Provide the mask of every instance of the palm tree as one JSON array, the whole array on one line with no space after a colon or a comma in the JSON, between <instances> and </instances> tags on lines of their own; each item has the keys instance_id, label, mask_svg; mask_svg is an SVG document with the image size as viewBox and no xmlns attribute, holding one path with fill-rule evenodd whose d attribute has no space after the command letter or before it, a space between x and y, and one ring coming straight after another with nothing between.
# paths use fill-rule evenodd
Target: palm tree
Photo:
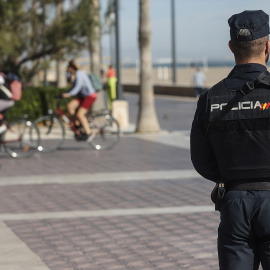
<instances>
[{"instance_id":1,"label":"palm tree","mask_svg":"<svg viewBox=\"0 0 270 270\"><path fill-rule=\"evenodd\" d=\"M93 28L93 34L92 38L89 38L89 46L91 62L91 72L97 75L98 76L100 76L101 64L101 54L100 47L101 49L100 38L100 17L99 12L100 8L100 4L99 0L92 0L92 4L94 8L95 11L93 15L93 19L94 23ZM97 99L93 105L92 109L95 110L102 109L105 107L103 93L102 91L98 93L98 95Z\"/></svg>"},{"instance_id":2,"label":"palm tree","mask_svg":"<svg viewBox=\"0 0 270 270\"><path fill-rule=\"evenodd\" d=\"M32 4L31 21L32 30L34 34L31 41L32 45L31 43L34 52L37 52L38 50L38 43L36 37L34 36L37 32L38 26L37 15L38 4L37 0L32 0ZM33 86L38 86L40 82L38 72L32 77L31 81ZM38 69L39 65L39 59L37 59L33 61L33 67L34 69Z\"/></svg>"},{"instance_id":3,"label":"palm tree","mask_svg":"<svg viewBox=\"0 0 270 270\"><path fill-rule=\"evenodd\" d=\"M91 72L100 77L101 62L100 47L100 17L99 13L100 9L100 0L81 0L78 6L78 16L79 26L80 35L86 38L86 43L88 47L90 55ZM105 107L103 97L103 91L99 91L97 99L93 105L92 109L95 110L102 109Z\"/></svg>"},{"instance_id":4,"label":"palm tree","mask_svg":"<svg viewBox=\"0 0 270 270\"><path fill-rule=\"evenodd\" d=\"M92 0L92 3L95 11L97 11L94 14L94 20L95 24L93 28L93 37L95 38L89 39L90 50L91 54L91 71L99 76L100 74L101 61L100 56L100 18L99 13L100 5L99 0Z\"/></svg>"},{"instance_id":5,"label":"palm tree","mask_svg":"<svg viewBox=\"0 0 270 270\"><path fill-rule=\"evenodd\" d=\"M66 79L66 74L65 70L66 68L66 64L64 60L65 49L63 47L58 53L56 57L57 62L56 65L57 84L57 87L66 87L67 84ZM61 23L63 10L63 0L57 0L56 3L56 21L59 25Z\"/></svg>"},{"instance_id":6,"label":"palm tree","mask_svg":"<svg viewBox=\"0 0 270 270\"><path fill-rule=\"evenodd\" d=\"M115 19L115 0L108 0L107 7L107 9L105 13L105 22L103 32L103 34L109 34L110 36L110 65L111 63L114 67L114 53L115 55L114 48L114 37Z\"/></svg>"},{"instance_id":7,"label":"palm tree","mask_svg":"<svg viewBox=\"0 0 270 270\"><path fill-rule=\"evenodd\" d=\"M139 110L139 114L136 131L141 133L146 132L159 132L160 128L156 114L154 102L154 95L152 81L152 64L151 41L151 31L150 8L150 0L140 0L140 12L139 35L140 59L140 95Z\"/></svg>"},{"instance_id":8,"label":"palm tree","mask_svg":"<svg viewBox=\"0 0 270 270\"><path fill-rule=\"evenodd\" d=\"M80 0L78 7L77 18L79 25L79 36L84 37L85 39L85 45L88 47L90 55L91 71L92 72L99 76L100 72L101 61L100 56L100 15L99 17L100 5L99 0Z\"/></svg>"}]
</instances>

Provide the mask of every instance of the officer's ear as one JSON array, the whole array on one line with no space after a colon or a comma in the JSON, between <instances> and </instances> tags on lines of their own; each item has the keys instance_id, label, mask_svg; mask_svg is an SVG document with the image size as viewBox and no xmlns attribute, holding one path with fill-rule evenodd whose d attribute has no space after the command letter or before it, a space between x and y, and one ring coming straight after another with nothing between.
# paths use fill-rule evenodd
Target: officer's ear
<instances>
[{"instance_id":1,"label":"officer's ear","mask_svg":"<svg viewBox=\"0 0 270 270\"><path fill-rule=\"evenodd\" d=\"M234 54L234 52L232 46L231 41L229 41L228 45L232 53Z\"/></svg>"},{"instance_id":2,"label":"officer's ear","mask_svg":"<svg viewBox=\"0 0 270 270\"><path fill-rule=\"evenodd\" d=\"M269 48L270 44L269 40L267 40L265 50L265 55L269 54Z\"/></svg>"}]
</instances>

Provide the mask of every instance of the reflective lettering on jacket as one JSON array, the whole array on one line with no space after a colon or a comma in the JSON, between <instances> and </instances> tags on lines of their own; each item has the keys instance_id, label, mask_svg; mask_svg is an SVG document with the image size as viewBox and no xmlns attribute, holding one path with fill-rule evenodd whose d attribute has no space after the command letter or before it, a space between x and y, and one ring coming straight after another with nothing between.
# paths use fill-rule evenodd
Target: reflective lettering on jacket
<instances>
[{"instance_id":1,"label":"reflective lettering on jacket","mask_svg":"<svg viewBox=\"0 0 270 270\"><path fill-rule=\"evenodd\" d=\"M245 101L243 102L238 102L238 104L237 106L232 108L231 110L238 110L249 109L253 109L260 108L260 110L269 109L270 103L270 102L266 103L261 103L260 101L256 101L255 104L256 105L252 105L255 103L252 101ZM227 103L222 103L220 104L211 104L211 112L215 109L223 110L222 109L223 107L227 105Z\"/></svg>"},{"instance_id":2,"label":"reflective lettering on jacket","mask_svg":"<svg viewBox=\"0 0 270 270\"><path fill-rule=\"evenodd\" d=\"M270 100L269 95L256 94L254 95L250 95L243 97L241 101L240 101L224 116L223 120L249 119L260 118L269 118L270 108ZM210 107L209 120L211 120L222 111L232 97L224 96L214 96L210 98Z\"/></svg>"}]
</instances>

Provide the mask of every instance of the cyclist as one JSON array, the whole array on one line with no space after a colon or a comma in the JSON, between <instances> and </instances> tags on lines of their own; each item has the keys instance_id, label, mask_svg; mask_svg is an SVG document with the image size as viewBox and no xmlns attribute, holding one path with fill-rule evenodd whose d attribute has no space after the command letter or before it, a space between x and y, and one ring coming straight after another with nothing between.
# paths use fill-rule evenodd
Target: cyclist
<instances>
[{"instance_id":1,"label":"cyclist","mask_svg":"<svg viewBox=\"0 0 270 270\"><path fill-rule=\"evenodd\" d=\"M0 73L0 134L1 134L6 131L7 128L5 124L3 123L4 115L3 115L5 111L13 106L15 102L12 99L12 94L9 89L5 86L5 79L6 75L2 73Z\"/></svg>"},{"instance_id":2,"label":"cyclist","mask_svg":"<svg viewBox=\"0 0 270 270\"><path fill-rule=\"evenodd\" d=\"M73 117L77 117L81 124L86 134L82 134L79 136L75 135L77 140L86 141L92 141L92 136L91 131L86 115L91 106L97 98L97 95L88 75L79 69L77 65L74 60L73 60L68 63L67 70L68 73L75 78L72 87L66 92L62 94L62 97L66 98L74 96L77 96L77 98L72 100L68 103L67 107L69 114Z\"/></svg>"}]
</instances>

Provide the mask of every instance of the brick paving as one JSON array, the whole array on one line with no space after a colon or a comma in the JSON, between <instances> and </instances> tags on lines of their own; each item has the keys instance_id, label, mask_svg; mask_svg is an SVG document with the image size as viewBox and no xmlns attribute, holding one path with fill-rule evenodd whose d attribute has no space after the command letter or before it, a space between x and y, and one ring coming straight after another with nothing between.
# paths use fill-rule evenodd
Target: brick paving
<instances>
[{"instance_id":1,"label":"brick paving","mask_svg":"<svg viewBox=\"0 0 270 270\"><path fill-rule=\"evenodd\" d=\"M12 221L7 223L13 230L47 265L51 270L70 269L91 269L95 270L116 269L197 269L218 269L216 249L216 225L219 217L214 213L176 215L165 215L126 217L79 219L30 221L24 222Z\"/></svg>"},{"instance_id":2,"label":"brick paving","mask_svg":"<svg viewBox=\"0 0 270 270\"><path fill-rule=\"evenodd\" d=\"M25 185L5 186L0 188L0 214L7 213L19 213L48 212L84 210L97 210L114 208L119 209L137 208L158 207L180 206L191 205L195 206L202 205L211 205L209 194L212 186L209 182L205 183L200 179L189 179L177 181L168 180L152 182L153 181L134 181L122 183L107 183L75 184ZM194 196L198 191L200 195Z\"/></svg>"},{"instance_id":3,"label":"brick paving","mask_svg":"<svg viewBox=\"0 0 270 270\"><path fill-rule=\"evenodd\" d=\"M96 151L84 143L79 143L68 138L61 149L52 153L36 153L34 157L29 159L20 159L16 160L11 158L5 153L0 154L0 162L4 170L1 170L1 176L4 177L33 175L68 174L96 173L101 172L124 172L135 171L158 170L192 169L192 166L189 155L189 150L176 148L154 143L130 136L122 136L118 144L112 149L108 151Z\"/></svg>"},{"instance_id":4,"label":"brick paving","mask_svg":"<svg viewBox=\"0 0 270 270\"><path fill-rule=\"evenodd\" d=\"M219 217L212 204L209 197L213 184L198 177L189 176L176 178L166 178L166 171L188 172L193 170L189 155L188 144L184 147L173 145L174 138L168 134L157 141L137 135L123 135L118 145L109 151L96 151L80 143L68 139L60 150L53 153L37 153L33 158L17 160L11 158L4 153L0 154L1 167L0 172L0 218L0 268L16 270L24 269L79 270L218 270L218 265L216 247L217 229ZM177 99L157 98L159 120L163 129L167 130L178 129L184 131L178 140L187 142L188 133L196 103ZM129 95L131 118L133 124L137 108L137 96ZM79 182L80 176L87 180L87 174L92 180L98 172L107 175L104 181L96 182ZM46 178L40 183L34 183L33 179L40 176L54 177L54 183L46 183ZM117 174L126 175L127 181L105 181L111 177L115 178ZM111 215L104 214L85 216L81 213L86 210L93 214L101 210L107 210ZM157 180L145 176L153 172L161 172L164 176ZM128 179L131 172L141 172L141 180ZM66 183L63 178L57 182L57 177L77 175ZM153 208L164 209L162 214L150 213ZM179 212L171 213L167 210L173 207L179 208ZM185 207L194 207L184 213L180 211ZM124 214L119 214L116 209L127 210ZM163 139L170 140L171 145L165 145ZM201 212L196 210L205 206L207 211ZM7 219L9 213L17 219ZM29 176L31 183L23 183ZM12 237L12 244L8 241L8 237ZM15 181L11 186L8 179ZM137 209L134 215L133 209ZM3 243L4 233L6 237ZM5 259L9 255L11 259ZM28 263L29 267L24 266Z\"/></svg>"}]
</instances>

